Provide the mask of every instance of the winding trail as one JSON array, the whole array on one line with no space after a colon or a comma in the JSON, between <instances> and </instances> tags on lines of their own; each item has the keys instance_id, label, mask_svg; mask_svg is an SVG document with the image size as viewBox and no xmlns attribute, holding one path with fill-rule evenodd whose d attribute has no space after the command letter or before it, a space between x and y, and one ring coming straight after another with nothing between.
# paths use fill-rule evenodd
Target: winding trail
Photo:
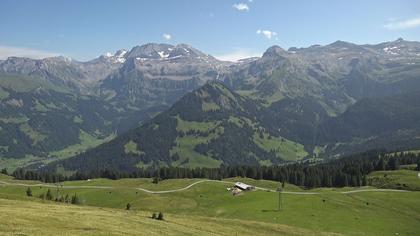
<instances>
[{"instance_id":1,"label":"winding trail","mask_svg":"<svg viewBox=\"0 0 420 236\"><path fill-rule=\"evenodd\" d=\"M194 186L195 185L205 182L212 182L227 183L231 184L235 182L224 181L216 180L201 180L196 182L195 182L185 187L177 189L171 190L167 190L155 191L149 190L142 188L137 188L135 189L143 191L147 193L154 194L170 193L182 191L186 190Z\"/></svg>"},{"instance_id":2,"label":"winding trail","mask_svg":"<svg viewBox=\"0 0 420 236\"><path fill-rule=\"evenodd\" d=\"M229 184L234 184L236 183L231 181L213 180L200 180L182 188L169 190L165 190L155 191L142 188L141 187L135 188L126 187L126 189L133 189L142 191L151 194L163 194L168 193L179 192L187 190L196 185L206 182L213 182ZM336 192L332 193L349 194L363 192L413 192L408 190L386 189L356 189L356 190ZM15 183L0 181L0 185L16 186L33 187L47 187L54 188L58 185L48 184L31 184ZM105 186L96 186L92 185L92 186L87 185L83 186L72 186L64 185L60 188L71 189L116 189L119 187ZM322 194L322 192L313 192L305 191L307 192L299 191L283 191L282 194L305 195L315 195ZM268 192L277 192L276 190L265 188L259 187L255 187L255 189Z\"/></svg>"}]
</instances>

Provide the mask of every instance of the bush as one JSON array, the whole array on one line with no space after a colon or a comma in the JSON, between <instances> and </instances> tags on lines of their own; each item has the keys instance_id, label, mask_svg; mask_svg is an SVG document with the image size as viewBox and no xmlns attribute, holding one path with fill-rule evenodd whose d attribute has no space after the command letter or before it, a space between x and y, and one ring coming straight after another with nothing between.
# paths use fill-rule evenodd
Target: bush
<instances>
[{"instance_id":1,"label":"bush","mask_svg":"<svg viewBox=\"0 0 420 236\"><path fill-rule=\"evenodd\" d=\"M51 200L50 201L54 198L53 197L51 193L51 191L49 188L45 196L46 201L47 200Z\"/></svg>"},{"instance_id":2,"label":"bush","mask_svg":"<svg viewBox=\"0 0 420 236\"><path fill-rule=\"evenodd\" d=\"M1 170L1 174L8 175L8 172L6 168L4 168Z\"/></svg>"},{"instance_id":3,"label":"bush","mask_svg":"<svg viewBox=\"0 0 420 236\"><path fill-rule=\"evenodd\" d=\"M76 194L75 193L72 197L71 202L71 204L80 204L80 200Z\"/></svg>"},{"instance_id":4,"label":"bush","mask_svg":"<svg viewBox=\"0 0 420 236\"><path fill-rule=\"evenodd\" d=\"M129 203L127 203L126 208L126 210L130 210L131 206L131 204Z\"/></svg>"},{"instance_id":5,"label":"bush","mask_svg":"<svg viewBox=\"0 0 420 236\"><path fill-rule=\"evenodd\" d=\"M162 212L159 212L157 219L160 220L164 220L164 217Z\"/></svg>"},{"instance_id":6,"label":"bush","mask_svg":"<svg viewBox=\"0 0 420 236\"><path fill-rule=\"evenodd\" d=\"M32 195L32 191L30 187L28 187L26 191L26 195L29 197L30 197L34 196Z\"/></svg>"},{"instance_id":7,"label":"bush","mask_svg":"<svg viewBox=\"0 0 420 236\"><path fill-rule=\"evenodd\" d=\"M160 179L159 177L154 177L152 183L157 184L159 183Z\"/></svg>"},{"instance_id":8,"label":"bush","mask_svg":"<svg viewBox=\"0 0 420 236\"><path fill-rule=\"evenodd\" d=\"M157 214L155 213L152 214L152 219L157 219Z\"/></svg>"}]
</instances>

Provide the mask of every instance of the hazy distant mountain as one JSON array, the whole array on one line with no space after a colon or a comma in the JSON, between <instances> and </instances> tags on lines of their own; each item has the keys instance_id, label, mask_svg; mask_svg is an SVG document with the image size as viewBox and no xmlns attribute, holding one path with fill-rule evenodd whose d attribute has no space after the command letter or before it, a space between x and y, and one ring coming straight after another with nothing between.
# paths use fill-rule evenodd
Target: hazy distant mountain
<instances>
[{"instance_id":1,"label":"hazy distant mountain","mask_svg":"<svg viewBox=\"0 0 420 236\"><path fill-rule=\"evenodd\" d=\"M123 107L127 106L141 108L159 105L171 105L184 94L204 84L206 81L218 79L222 73L226 73L228 63L218 61L213 57L184 44L174 46L167 44L148 44L135 47L126 54L124 64L105 79L100 85L100 93L102 97Z\"/></svg>"},{"instance_id":2,"label":"hazy distant mountain","mask_svg":"<svg viewBox=\"0 0 420 236\"><path fill-rule=\"evenodd\" d=\"M34 77L34 79L39 78L45 79L58 86L63 86L76 91L83 91L87 89L86 85L88 78L77 66L72 60L62 57L55 57L37 60L26 58L9 57L9 58L0 64L0 72L11 74L16 74Z\"/></svg>"},{"instance_id":3,"label":"hazy distant mountain","mask_svg":"<svg viewBox=\"0 0 420 236\"><path fill-rule=\"evenodd\" d=\"M251 96L272 102L280 100L285 97L302 97L309 96L319 101L330 114L338 114L344 111L347 107L363 97L372 97L396 94L414 90L420 87L418 76L420 72L420 43L406 41L400 39L396 41L374 45L358 45L340 41L324 46L312 46L308 48L291 48L286 51L277 46L270 47L259 60L237 66L233 71L224 78L227 84L236 90L245 90Z\"/></svg>"},{"instance_id":4,"label":"hazy distant mountain","mask_svg":"<svg viewBox=\"0 0 420 236\"><path fill-rule=\"evenodd\" d=\"M80 62L62 57L35 60L24 58L10 58L0 62L0 105L2 109L0 116L0 132L10 138L0 140L1 151L0 158L25 158L34 162L40 157L50 156L55 151L66 152L65 158L76 153L67 151L79 143L78 152L102 142L104 137L112 137L115 133L120 134L140 124L168 108L184 95L214 80L221 81L242 98L253 103L258 109L258 123L273 137L280 137L304 145L307 153L323 151L325 155L334 155L351 151L350 148L335 149L330 147L333 142L321 134L333 117L344 119L344 115L367 98L376 99L387 98L381 107L387 107L386 103L391 101L394 96L404 96L420 89L420 43L399 39L395 41L372 45L359 45L340 41L324 46L316 45L306 48L291 48L285 50L278 46L269 47L261 58L244 59L237 63L223 62L188 45L148 44L107 54L86 62ZM47 116L50 124L57 124L52 130L34 121ZM58 138L64 126L72 130L63 142ZM359 145L355 150L372 147L379 147L386 142L378 141L378 145ZM358 116L372 116L367 111L362 109ZM26 143L27 147L15 152L20 143ZM69 112L65 118L56 116ZM91 145L84 137L89 134ZM43 140L34 141L38 135ZM325 133L332 136L333 130ZM181 165L191 165L186 162Z\"/></svg>"}]
</instances>

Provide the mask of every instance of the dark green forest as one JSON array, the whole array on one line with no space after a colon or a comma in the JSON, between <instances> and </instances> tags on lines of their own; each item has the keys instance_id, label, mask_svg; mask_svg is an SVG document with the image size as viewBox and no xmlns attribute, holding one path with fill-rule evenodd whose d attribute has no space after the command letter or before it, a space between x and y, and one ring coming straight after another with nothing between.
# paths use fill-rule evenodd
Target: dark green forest
<instances>
[{"instance_id":1,"label":"dark green forest","mask_svg":"<svg viewBox=\"0 0 420 236\"><path fill-rule=\"evenodd\" d=\"M231 177L246 177L256 179L272 180L280 182L287 182L299 186L307 188L326 187L341 187L350 186L355 187L368 185L366 176L373 171L392 170L398 170L400 165L417 164L417 170L420 170L420 154L406 153L403 152L392 155L388 155L385 151L370 151L322 163L314 164L310 162L297 163L278 166L261 167L253 165L222 166L219 168L197 168L191 169L187 168L171 167L139 169L134 171L120 171L116 169L98 169L90 171L78 171L73 174L65 176L54 171L44 170L40 171L26 170L22 168L15 170L12 174L16 179L31 180L39 180L45 182L60 182L70 180L83 180L95 178L106 178L110 179L131 178L153 178L154 182L166 179L195 178L217 179L218 180ZM4 169L2 173L8 173Z\"/></svg>"}]
</instances>

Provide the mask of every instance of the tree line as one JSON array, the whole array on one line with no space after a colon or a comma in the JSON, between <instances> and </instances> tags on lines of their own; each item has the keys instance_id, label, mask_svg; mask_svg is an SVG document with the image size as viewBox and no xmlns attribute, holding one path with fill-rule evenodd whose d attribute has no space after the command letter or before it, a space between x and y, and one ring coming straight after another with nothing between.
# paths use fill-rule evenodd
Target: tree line
<instances>
[{"instance_id":1,"label":"tree line","mask_svg":"<svg viewBox=\"0 0 420 236\"><path fill-rule=\"evenodd\" d=\"M74 195L70 197L68 194L64 195L59 194L59 192L58 191L56 195L55 198L50 189L48 189L46 193L41 193L38 197L43 200L53 201L58 202L76 204L80 204L81 202L78 196L75 193ZM26 190L26 195L29 197L33 197L32 189L29 186Z\"/></svg>"},{"instance_id":2,"label":"tree line","mask_svg":"<svg viewBox=\"0 0 420 236\"><path fill-rule=\"evenodd\" d=\"M220 179L232 177L246 177L256 179L272 180L282 182L287 182L299 186L308 188L321 187L328 187L361 186L368 185L366 176L373 171L392 170L398 170L400 165L417 164L418 171L420 168L420 154L406 153L401 152L391 155L387 154L383 151L371 151L354 155L317 164L307 162L291 164L279 166L222 166L219 168L196 168L192 169L175 167L170 167L139 169L133 172L126 172L108 169L86 172L82 172L78 171L71 175L67 176L48 171L39 171L27 170L20 168L15 170L12 175L17 179L28 180L37 180L49 183L76 180L83 180L95 178L106 178L110 179L131 178L153 178L154 183L166 179L191 178Z\"/></svg>"}]
</instances>

